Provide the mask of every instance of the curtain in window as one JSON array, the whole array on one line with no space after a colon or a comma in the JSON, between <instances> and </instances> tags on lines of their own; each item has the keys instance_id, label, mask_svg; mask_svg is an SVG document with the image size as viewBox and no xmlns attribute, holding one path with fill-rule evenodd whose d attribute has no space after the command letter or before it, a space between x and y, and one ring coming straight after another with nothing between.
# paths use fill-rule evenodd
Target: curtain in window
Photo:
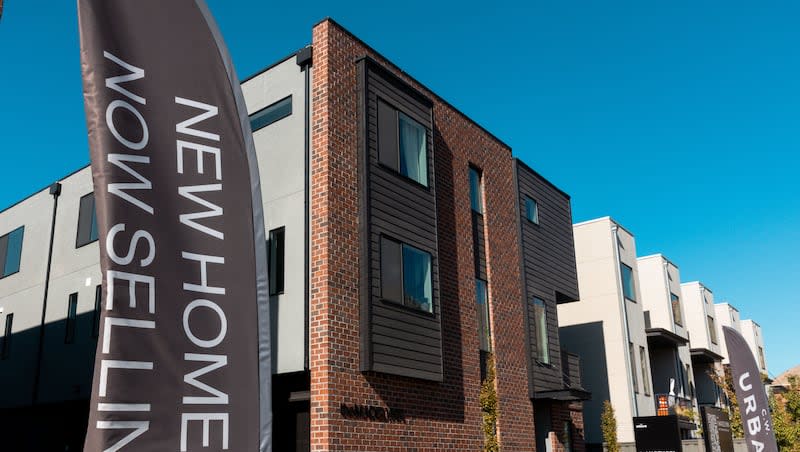
<instances>
[{"instance_id":1,"label":"curtain in window","mask_svg":"<svg viewBox=\"0 0 800 452\"><path fill-rule=\"evenodd\" d=\"M399 116L400 142L400 159L401 173L411 178L424 185L427 185L427 169L426 138L425 129L420 125L401 113Z\"/></svg>"},{"instance_id":2,"label":"curtain in window","mask_svg":"<svg viewBox=\"0 0 800 452\"><path fill-rule=\"evenodd\" d=\"M549 363L549 348L547 330L547 325L546 310L544 301L536 298L534 298L534 310L537 341L536 345L537 351L537 359L543 363Z\"/></svg>"},{"instance_id":3,"label":"curtain in window","mask_svg":"<svg viewBox=\"0 0 800 452\"><path fill-rule=\"evenodd\" d=\"M405 298L404 303L409 306L417 308L427 312L432 312L431 268L430 256L426 253L408 246L403 246L403 273Z\"/></svg>"}]
</instances>

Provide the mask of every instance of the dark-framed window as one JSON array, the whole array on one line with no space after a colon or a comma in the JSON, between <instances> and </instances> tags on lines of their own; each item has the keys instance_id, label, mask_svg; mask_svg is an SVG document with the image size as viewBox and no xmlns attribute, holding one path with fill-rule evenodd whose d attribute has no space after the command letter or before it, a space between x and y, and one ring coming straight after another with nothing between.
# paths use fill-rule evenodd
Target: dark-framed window
<instances>
[{"instance_id":1,"label":"dark-framed window","mask_svg":"<svg viewBox=\"0 0 800 452\"><path fill-rule=\"evenodd\" d=\"M97 284L95 291L95 302L93 314L93 318L92 337L96 339L99 335L100 323L100 318L102 306L102 286Z\"/></svg>"},{"instance_id":2,"label":"dark-framed window","mask_svg":"<svg viewBox=\"0 0 800 452\"><path fill-rule=\"evenodd\" d=\"M525 199L525 215L527 220L535 224L539 224L539 218L538 205L537 201L530 197L526 196Z\"/></svg>"},{"instance_id":3,"label":"dark-framed window","mask_svg":"<svg viewBox=\"0 0 800 452\"><path fill-rule=\"evenodd\" d=\"M541 299L534 297L533 302L534 317L536 338L536 360L541 363L550 364L549 345L547 325L547 311L545 302Z\"/></svg>"},{"instance_id":4,"label":"dark-framed window","mask_svg":"<svg viewBox=\"0 0 800 452\"><path fill-rule=\"evenodd\" d=\"M21 256L24 233L24 226L22 226L0 237L0 278L7 277L20 271Z\"/></svg>"},{"instance_id":5,"label":"dark-framed window","mask_svg":"<svg viewBox=\"0 0 800 452\"><path fill-rule=\"evenodd\" d=\"M470 199L471 209L479 214L483 214L482 184L482 176L480 171L470 165L469 170L469 177Z\"/></svg>"},{"instance_id":6,"label":"dark-framed window","mask_svg":"<svg viewBox=\"0 0 800 452\"><path fill-rule=\"evenodd\" d=\"M476 298L476 302L478 313L479 345L481 351L490 352L491 350L491 327L490 325L488 291L487 282L480 279L475 279Z\"/></svg>"},{"instance_id":7,"label":"dark-framed window","mask_svg":"<svg viewBox=\"0 0 800 452\"><path fill-rule=\"evenodd\" d=\"M679 326L683 326L682 313L680 304L680 300L679 296L673 293L670 293L671 303L674 323Z\"/></svg>"},{"instance_id":8,"label":"dark-framed window","mask_svg":"<svg viewBox=\"0 0 800 452\"><path fill-rule=\"evenodd\" d=\"M4 360L9 358L11 349L11 344L13 332L13 320L14 314L10 313L6 315L5 322L4 334L3 338L2 349L0 356Z\"/></svg>"},{"instance_id":9,"label":"dark-framed window","mask_svg":"<svg viewBox=\"0 0 800 452\"><path fill-rule=\"evenodd\" d=\"M763 347L759 346L758 345L759 364L762 369L766 369L766 365L764 351Z\"/></svg>"},{"instance_id":10,"label":"dark-framed window","mask_svg":"<svg viewBox=\"0 0 800 452\"><path fill-rule=\"evenodd\" d=\"M620 263L621 274L623 290L623 294L626 299L636 302L637 300L636 298L635 281L632 268L627 265L623 263Z\"/></svg>"},{"instance_id":11,"label":"dark-framed window","mask_svg":"<svg viewBox=\"0 0 800 452\"><path fill-rule=\"evenodd\" d=\"M89 193L81 198L79 204L78 226L76 242L76 248L78 248L95 241L98 239L98 229L96 217L96 209L94 193Z\"/></svg>"},{"instance_id":12,"label":"dark-framed window","mask_svg":"<svg viewBox=\"0 0 800 452\"><path fill-rule=\"evenodd\" d=\"M291 115L292 113L292 96L290 95L256 112L249 116L252 132L254 132L271 124Z\"/></svg>"},{"instance_id":13,"label":"dark-framed window","mask_svg":"<svg viewBox=\"0 0 800 452\"><path fill-rule=\"evenodd\" d=\"M643 381L643 387L645 395L650 395L651 391L649 376L649 372L647 364L647 357L645 347L639 345L640 364Z\"/></svg>"},{"instance_id":14,"label":"dark-framed window","mask_svg":"<svg viewBox=\"0 0 800 452\"><path fill-rule=\"evenodd\" d=\"M285 272L285 226L269 231L269 275L270 295L282 294L284 292Z\"/></svg>"},{"instance_id":15,"label":"dark-framed window","mask_svg":"<svg viewBox=\"0 0 800 452\"><path fill-rule=\"evenodd\" d=\"M635 347L633 343L629 341L629 349L630 369L633 387L634 392L638 394L639 392L639 384L637 376L636 364Z\"/></svg>"},{"instance_id":16,"label":"dark-framed window","mask_svg":"<svg viewBox=\"0 0 800 452\"><path fill-rule=\"evenodd\" d=\"M381 293L383 299L428 313L433 313L432 266L432 259L430 253L381 235Z\"/></svg>"},{"instance_id":17,"label":"dark-framed window","mask_svg":"<svg viewBox=\"0 0 800 452\"><path fill-rule=\"evenodd\" d=\"M378 145L379 163L424 186L428 187L428 168L427 131L424 126L407 115L385 102L378 99Z\"/></svg>"},{"instance_id":18,"label":"dark-framed window","mask_svg":"<svg viewBox=\"0 0 800 452\"><path fill-rule=\"evenodd\" d=\"M717 344L718 344L717 338L717 334L715 324L715 320L711 315L707 316L707 323L709 332L709 336L712 343L716 345Z\"/></svg>"},{"instance_id":19,"label":"dark-framed window","mask_svg":"<svg viewBox=\"0 0 800 452\"><path fill-rule=\"evenodd\" d=\"M69 344L74 343L77 315L77 309L78 293L73 293L69 295L68 301L66 323L65 339L65 343Z\"/></svg>"}]
</instances>

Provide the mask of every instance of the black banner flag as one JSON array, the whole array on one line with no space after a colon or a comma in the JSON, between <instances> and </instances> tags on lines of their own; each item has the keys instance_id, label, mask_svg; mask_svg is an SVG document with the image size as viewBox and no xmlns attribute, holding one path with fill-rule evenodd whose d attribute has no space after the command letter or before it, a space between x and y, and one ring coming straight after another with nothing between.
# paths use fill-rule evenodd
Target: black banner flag
<instances>
[{"instance_id":1,"label":"black banner flag","mask_svg":"<svg viewBox=\"0 0 800 452\"><path fill-rule=\"evenodd\" d=\"M261 192L252 135L239 83L218 29L203 0L78 0L82 71L99 234L104 299L96 357L90 415L85 451L183 451L204 450L271 451L270 346L266 248Z\"/></svg>"},{"instance_id":2,"label":"black banner flag","mask_svg":"<svg viewBox=\"0 0 800 452\"><path fill-rule=\"evenodd\" d=\"M722 327L730 362L732 378L744 430L748 451L765 452L778 452L766 391L761 379L761 375L753 354L745 340L738 331L729 327Z\"/></svg>"}]
</instances>

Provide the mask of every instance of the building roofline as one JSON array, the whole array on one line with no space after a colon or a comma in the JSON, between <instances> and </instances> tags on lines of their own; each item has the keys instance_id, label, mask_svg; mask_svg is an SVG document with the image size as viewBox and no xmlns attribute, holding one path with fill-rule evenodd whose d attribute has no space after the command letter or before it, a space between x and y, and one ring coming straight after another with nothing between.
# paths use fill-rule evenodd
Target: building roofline
<instances>
[{"instance_id":1,"label":"building roofline","mask_svg":"<svg viewBox=\"0 0 800 452\"><path fill-rule=\"evenodd\" d=\"M294 57L302 50L309 46L309 44L276 61L239 81L240 85L245 83L265 73L279 65Z\"/></svg>"},{"instance_id":2,"label":"building roofline","mask_svg":"<svg viewBox=\"0 0 800 452\"><path fill-rule=\"evenodd\" d=\"M725 305L734 310L738 312L740 312L738 308L737 308L729 302L728 301L723 301L725 302L716 302L715 301L714 306L720 305L721 306Z\"/></svg>"},{"instance_id":3,"label":"building roofline","mask_svg":"<svg viewBox=\"0 0 800 452\"><path fill-rule=\"evenodd\" d=\"M537 171L532 168L522 160L518 157L513 157L514 161L525 169L530 172L536 177L540 179L549 186L554 189L562 195L568 200L571 200L571 196L546 178Z\"/></svg>"},{"instance_id":4,"label":"building roofline","mask_svg":"<svg viewBox=\"0 0 800 452\"><path fill-rule=\"evenodd\" d=\"M575 223L573 224L573 228L598 222L608 221L614 224L618 227L623 230L631 236L635 238L635 236L632 232L617 221L613 217L609 216L606 216L593 219Z\"/></svg>"},{"instance_id":5,"label":"building roofline","mask_svg":"<svg viewBox=\"0 0 800 452\"><path fill-rule=\"evenodd\" d=\"M86 168L90 166L90 164L86 164L73 171L40 189L26 196L14 203L0 210L0 215L33 197L41 192L46 190L55 182L62 182Z\"/></svg>"},{"instance_id":6,"label":"building roofline","mask_svg":"<svg viewBox=\"0 0 800 452\"><path fill-rule=\"evenodd\" d=\"M700 281L691 281L682 283L681 282L681 286L687 285L698 285L705 289L707 291L712 293L714 292L710 288Z\"/></svg>"},{"instance_id":7,"label":"building roofline","mask_svg":"<svg viewBox=\"0 0 800 452\"><path fill-rule=\"evenodd\" d=\"M656 254L645 255L647 256L638 257L637 260L641 260L654 258L658 258L662 259L668 263L670 265L677 269L679 269L678 265L677 265L671 260L661 253L654 253Z\"/></svg>"},{"instance_id":8,"label":"building roofline","mask_svg":"<svg viewBox=\"0 0 800 452\"><path fill-rule=\"evenodd\" d=\"M427 86L412 76L364 41L332 18L329 16L322 19L313 25L312 29L328 21L367 49L382 60L381 63L387 65L401 74L410 81L426 91L429 96L435 99L448 107L463 118L478 128L499 144L506 148L511 152L511 146L499 138L491 132L471 118L462 111L440 96Z\"/></svg>"},{"instance_id":9,"label":"building roofline","mask_svg":"<svg viewBox=\"0 0 800 452\"><path fill-rule=\"evenodd\" d=\"M740 322L750 322L759 327L760 329L761 327L761 325L756 321L752 319L743 319L745 320L740 320Z\"/></svg>"}]
</instances>

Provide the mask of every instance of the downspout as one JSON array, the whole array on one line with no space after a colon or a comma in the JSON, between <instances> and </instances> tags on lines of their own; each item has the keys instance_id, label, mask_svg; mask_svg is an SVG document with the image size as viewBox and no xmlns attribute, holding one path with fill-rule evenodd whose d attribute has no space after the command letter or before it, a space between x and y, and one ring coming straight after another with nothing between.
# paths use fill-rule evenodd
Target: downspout
<instances>
[{"instance_id":1,"label":"downspout","mask_svg":"<svg viewBox=\"0 0 800 452\"><path fill-rule=\"evenodd\" d=\"M37 357L32 396L32 404L37 404L41 374L41 370L43 357L45 326L49 287L52 259L54 243L54 239L57 211L58 203L58 199L61 193L61 183L55 182L49 188L49 193L54 197L53 205L49 245L44 287L43 300L39 332Z\"/></svg>"},{"instance_id":2,"label":"downspout","mask_svg":"<svg viewBox=\"0 0 800 452\"><path fill-rule=\"evenodd\" d=\"M313 58L313 49L310 45L297 52L296 62L304 73L304 193L304 310L304 329L304 367L307 371L310 367L309 321L310 287L310 132L310 118L311 114L310 105L310 98L311 70Z\"/></svg>"},{"instance_id":3,"label":"downspout","mask_svg":"<svg viewBox=\"0 0 800 452\"><path fill-rule=\"evenodd\" d=\"M616 282L621 304L621 313L623 318L625 330L625 342L624 346L625 350L625 359L627 372L627 376L631 398L632 411L635 417L638 417L639 412L638 407L638 402L632 379L633 375L633 365L631 362L630 343L631 344L628 318L627 305L622 286L621 273L621 262L619 254L619 240L618 231L619 227L617 224L613 224L611 229L613 234L614 242L613 247L616 266Z\"/></svg>"}]
</instances>

